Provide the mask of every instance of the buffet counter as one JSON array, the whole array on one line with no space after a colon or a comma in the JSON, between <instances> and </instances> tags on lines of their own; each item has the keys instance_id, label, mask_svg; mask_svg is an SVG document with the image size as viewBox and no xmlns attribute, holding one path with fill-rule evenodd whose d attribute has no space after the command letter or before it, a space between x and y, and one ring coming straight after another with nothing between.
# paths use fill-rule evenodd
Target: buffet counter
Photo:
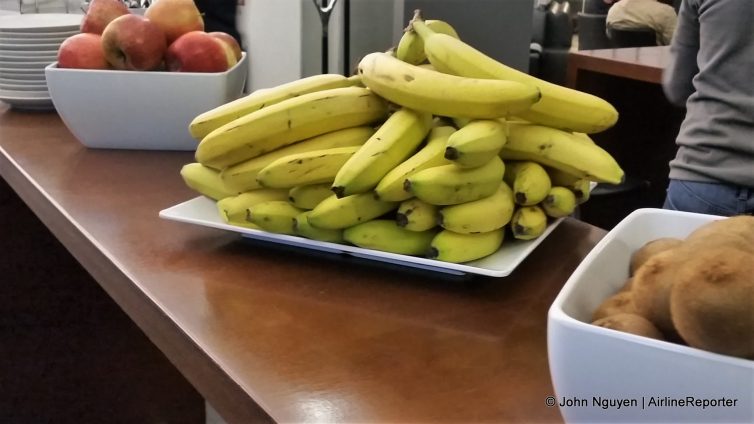
<instances>
[{"instance_id":1,"label":"buffet counter","mask_svg":"<svg viewBox=\"0 0 754 424\"><path fill-rule=\"evenodd\" d=\"M449 276L280 247L241 239L239 234L160 219L157 212L196 196L182 182L178 170L193 159L191 152L93 150L83 147L67 130L56 113L21 113L0 104L0 175L63 246L55 255L70 253L91 276L91 284L100 286L184 377L229 423L261 422L563 422L557 407L546 407L546 397L553 395L547 360L546 333L547 310L568 276L606 231L569 217L507 278ZM10 226L1 229L6 237L19 229ZM2 316L4 322L14 322L15 316ZM119 351L108 351L117 360ZM14 366L3 360L2 368Z\"/></svg>"}]
</instances>

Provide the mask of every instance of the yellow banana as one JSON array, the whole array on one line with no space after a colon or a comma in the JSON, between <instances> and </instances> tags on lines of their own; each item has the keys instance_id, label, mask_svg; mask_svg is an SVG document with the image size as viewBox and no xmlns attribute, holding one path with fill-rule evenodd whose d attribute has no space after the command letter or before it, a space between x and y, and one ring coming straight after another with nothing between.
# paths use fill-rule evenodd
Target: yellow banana
<instances>
[{"instance_id":1,"label":"yellow banana","mask_svg":"<svg viewBox=\"0 0 754 424\"><path fill-rule=\"evenodd\" d=\"M424 44L421 38L414 31L406 30L402 35L395 52L395 56L399 59L413 65L419 65L426 61L427 57L424 51ZM441 20L426 20L425 24L434 32L446 34L455 38L459 38L458 34L452 26L446 22Z\"/></svg>"},{"instance_id":2,"label":"yellow banana","mask_svg":"<svg viewBox=\"0 0 754 424\"><path fill-rule=\"evenodd\" d=\"M366 192L375 188L384 176L414 152L429 131L432 125L432 115L402 108L391 115L379 128L375 133L340 169L334 179L332 190L340 197Z\"/></svg>"},{"instance_id":3,"label":"yellow banana","mask_svg":"<svg viewBox=\"0 0 754 424\"><path fill-rule=\"evenodd\" d=\"M331 190L331 183L324 183L320 184L316 184L292 187L288 193L288 200L296 207L309 210L313 208L322 201L333 194Z\"/></svg>"},{"instance_id":4,"label":"yellow banana","mask_svg":"<svg viewBox=\"0 0 754 424\"><path fill-rule=\"evenodd\" d=\"M367 193L356 194L340 198L335 195L330 196L317 205L308 217L310 224L317 227L325 229L342 229L377 218L386 213L397 208L398 203L392 202L387 202L376 199L372 192Z\"/></svg>"},{"instance_id":5,"label":"yellow banana","mask_svg":"<svg viewBox=\"0 0 754 424\"><path fill-rule=\"evenodd\" d=\"M428 203L436 205L449 205L463 203L483 198L494 194L501 183L505 167L502 161L497 157L479 168L465 169L452 164L438 166L422 170L411 176L406 181L406 189L418 198Z\"/></svg>"},{"instance_id":6,"label":"yellow banana","mask_svg":"<svg viewBox=\"0 0 754 424\"><path fill-rule=\"evenodd\" d=\"M196 152L196 160L205 165L218 169L233 165L296 142L325 133L346 128L374 123L384 118L387 113L387 103L368 89L360 87L347 87L319 91L298 96L258 110L239 118L212 131L199 143Z\"/></svg>"},{"instance_id":7,"label":"yellow banana","mask_svg":"<svg viewBox=\"0 0 754 424\"><path fill-rule=\"evenodd\" d=\"M400 203L396 215L396 221L397 225L411 231L423 231L428 230L437 226L437 218L438 207L422 201L416 198L411 198Z\"/></svg>"},{"instance_id":8,"label":"yellow banana","mask_svg":"<svg viewBox=\"0 0 754 424\"><path fill-rule=\"evenodd\" d=\"M283 157L308 151L350 146L358 146L363 144L375 131L371 126L358 126L334 131L307 139L281 148L226 168L221 171L220 175L227 186L239 191L246 191L256 189L261 187L256 178L259 171L272 162Z\"/></svg>"},{"instance_id":9,"label":"yellow banana","mask_svg":"<svg viewBox=\"0 0 754 424\"><path fill-rule=\"evenodd\" d=\"M268 201L275 200L283 201L287 199L287 191L278 189L257 189L259 190L250 191L222 199L217 202L217 207L220 214L226 222L237 222L245 220L247 213L247 209L257 204Z\"/></svg>"},{"instance_id":10,"label":"yellow banana","mask_svg":"<svg viewBox=\"0 0 754 424\"><path fill-rule=\"evenodd\" d=\"M362 146L349 146L304 152L283 157L274 161L261 170L257 176L257 180L263 187L278 188L291 188L296 186L332 182L337 172Z\"/></svg>"},{"instance_id":11,"label":"yellow banana","mask_svg":"<svg viewBox=\"0 0 754 424\"><path fill-rule=\"evenodd\" d=\"M219 200L228 197L236 195L238 193L226 185L220 177L219 172L211 168L206 167L199 163L190 163L185 165L181 169L180 174L185 184L190 188L205 196L215 200Z\"/></svg>"},{"instance_id":12,"label":"yellow banana","mask_svg":"<svg viewBox=\"0 0 754 424\"><path fill-rule=\"evenodd\" d=\"M456 131L453 127L447 126L439 126L431 129L429 134L425 146L409 158L388 172L380 181L375 189L375 193L381 200L390 201L403 201L413 196L404 189L405 180L410 176L421 170L451 163L443 157L448 139L448 137Z\"/></svg>"},{"instance_id":13,"label":"yellow banana","mask_svg":"<svg viewBox=\"0 0 754 424\"><path fill-rule=\"evenodd\" d=\"M505 230L501 228L490 232L471 234L466 234L456 233L449 230L444 230L438 233L431 242L431 246L427 256L432 259L455 263L460 263L467 262L482 258L496 252L502 244L504 239Z\"/></svg>"},{"instance_id":14,"label":"yellow banana","mask_svg":"<svg viewBox=\"0 0 754 424\"><path fill-rule=\"evenodd\" d=\"M468 234L489 232L503 227L510 222L515 206L512 191L504 181L493 195L474 201L440 208L438 222L443 228L454 232Z\"/></svg>"},{"instance_id":15,"label":"yellow banana","mask_svg":"<svg viewBox=\"0 0 754 424\"><path fill-rule=\"evenodd\" d=\"M623 180L624 172L612 156L596 144L584 143L571 133L541 125L510 123L508 140L505 146L500 150L500 157L506 160L530 160L554 168L559 169L570 174L593 181L617 184Z\"/></svg>"},{"instance_id":16,"label":"yellow banana","mask_svg":"<svg viewBox=\"0 0 754 424\"><path fill-rule=\"evenodd\" d=\"M537 78L503 64L490 57L462 41L444 34L436 33L427 27L419 15L414 18L410 26L423 39L426 54L430 62L438 71L471 78L497 79L521 83L538 88L541 92L541 99L527 110L520 111L516 115L528 121L552 127L588 133L600 132L614 125L618 118L618 112L610 103L596 96L548 82Z\"/></svg>"},{"instance_id":17,"label":"yellow banana","mask_svg":"<svg viewBox=\"0 0 754 424\"><path fill-rule=\"evenodd\" d=\"M589 199L591 190L591 182L587 179L572 175L560 170L554 168L548 167L547 171L554 186L561 186L570 189L575 195L577 204L581 204L585 202Z\"/></svg>"},{"instance_id":18,"label":"yellow banana","mask_svg":"<svg viewBox=\"0 0 754 424\"><path fill-rule=\"evenodd\" d=\"M397 225L394 220L380 219L376 219L353 226L343 230L343 239L359 247L400 254L411 255L425 255L436 232L430 230L418 232L408 230Z\"/></svg>"},{"instance_id":19,"label":"yellow banana","mask_svg":"<svg viewBox=\"0 0 754 424\"><path fill-rule=\"evenodd\" d=\"M559 186L553 186L550 190L546 198L542 201L540 205L548 216L555 218L565 217L573 213L577 205L577 200L573 191L565 187Z\"/></svg>"},{"instance_id":20,"label":"yellow banana","mask_svg":"<svg viewBox=\"0 0 754 424\"><path fill-rule=\"evenodd\" d=\"M409 64L384 53L377 52L366 55L358 64L358 71L363 83L374 92L388 100L404 107L437 115L450 117L459 116L473 118L495 118L525 111L540 98L538 89L534 86L511 81L461 77L430 70Z\"/></svg>"},{"instance_id":21,"label":"yellow banana","mask_svg":"<svg viewBox=\"0 0 754 424\"><path fill-rule=\"evenodd\" d=\"M313 92L336 88L347 87L360 84L359 77L347 77L337 74L321 74L303 78L266 89L257 90L245 96L198 115L189 125L189 132L196 140L200 141L213 130L236 119L255 111L294 97Z\"/></svg>"},{"instance_id":22,"label":"yellow banana","mask_svg":"<svg viewBox=\"0 0 754 424\"><path fill-rule=\"evenodd\" d=\"M547 216L540 206L522 206L514 212L511 222L511 229L513 234L516 239L525 240L535 239L544 233L547 225Z\"/></svg>"},{"instance_id":23,"label":"yellow banana","mask_svg":"<svg viewBox=\"0 0 754 424\"><path fill-rule=\"evenodd\" d=\"M445 158L449 159L462 168L473 168L483 165L499 154L500 150L505 144L507 140L507 123L503 120L480 119L469 122L449 137L445 154Z\"/></svg>"},{"instance_id":24,"label":"yellow banana","mask_svg":"<svg viewBox=\"0 0 754 424\"><path fill-rule=\"evenodd\" d=\"M295 235L294 222L295 218L305 210L297 208L286 201L273 201L260 202L247 209L247 215L246 220L261 227L264 231L281 234Z\"/></svg>"},{"instance_id":25,"label":"yellow banana","mask_svg":"<svg viewBox=\"0 0 754 424\"><path fill-rule=\"evenodd\" d=\"M520 205L528 206L537 204L545 199L551 187L551 182L548 173L542 165L532 161L507 161L504 180L513 190L515 202Z\"/></svg>"},{"instance_id":26,"label":"yellow banana","mask_svg":"<svg viewBox=\"0 0 754 424\"><path fill-rule=\"evenodd\" d=\"M343 236L343 231L339 229L335 230L331 229L324 229L312 226L308 221L308 217L311 211L305 211L296 216L294 220L294 229L297 235L314 240L337 243L340 243L344 241Z\"/></svg>"}]
</instances>

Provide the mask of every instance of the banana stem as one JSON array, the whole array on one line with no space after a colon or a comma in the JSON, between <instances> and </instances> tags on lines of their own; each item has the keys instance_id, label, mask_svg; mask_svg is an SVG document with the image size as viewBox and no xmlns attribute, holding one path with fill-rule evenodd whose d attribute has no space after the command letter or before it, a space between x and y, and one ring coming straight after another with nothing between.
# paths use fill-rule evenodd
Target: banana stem
<instances>
[{"instance_id":1,"label":"banana stem","mask_svg":"<svg viewBox=\"0 0 754 424\"><path fill-rule=\"evenodd\" d=\"M351 86L363 86L362 79L361 81L361 76L357 74L356 74L347 78L348 81Z\"/></svg>"},{"instance_id":2,"label":"banana stem","mask_svg":"<svg viewBox=\"0 0 754 424\"><path fill-rule=\"evenodd\" d=\"M430 28L426 26L426 25L419 9L415 10L414 15L409 24L406 30L412 30L418 34L420 38L424 41L434 33Z\"/></svg>"}]
</instances>

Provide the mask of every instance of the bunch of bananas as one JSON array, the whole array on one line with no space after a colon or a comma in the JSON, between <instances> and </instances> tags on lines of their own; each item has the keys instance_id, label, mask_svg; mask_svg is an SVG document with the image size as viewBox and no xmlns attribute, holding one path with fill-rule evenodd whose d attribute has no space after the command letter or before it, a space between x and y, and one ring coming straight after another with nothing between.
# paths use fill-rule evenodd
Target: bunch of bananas
<instances>
[{"instance_id":1,"label":"bunch of bananas","mask_svg":"<svg viewBox=\"0 0 754 424\"><path fill-rule=\"evenodd\" d=\"M586 135L611 127L619 116L610 104L595 96L545 82L495 61L462 41L448 22L422 19L418 11L394 51L370 53L359 62L357 75L349 77L332 74L316 75L253 93L195 117L188 130L199 141L195 163L185 165L180 172L187 186L217 201L218 212L230 224L277 233L459 263L478 259L498 251L507 232L517 239L530 240L542 235L550 219L571 215L578 204L588 200L590 182L621 183L624 174L618 163Z\"/></svg>"}]
</instances>

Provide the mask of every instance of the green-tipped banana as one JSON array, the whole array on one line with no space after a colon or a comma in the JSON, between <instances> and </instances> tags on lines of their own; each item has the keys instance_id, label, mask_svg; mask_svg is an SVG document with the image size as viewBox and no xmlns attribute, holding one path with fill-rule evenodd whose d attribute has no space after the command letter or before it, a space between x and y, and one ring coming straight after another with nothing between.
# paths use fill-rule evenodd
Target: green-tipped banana
<instances>
[{"instance_id":1,"label":"green-tipped banana","mask_svg":"<svg viewBox=\"0 0 754 424\"><path fill-rule=\"evenodd\" d=\"M192 136L199 141L212 131L232 121L255 111L294 97L313 92L336 88L346 87L360 84L358 77L347 77L337 74L321 74L303 78L274 87L255 91L245 96L198 115L189 125L189 131Z\"/></svg>"},{"instance_id":2,"label":"green-tipped banana","mask_svg":"<svg viewBox=\"0 0 754 424\"><path fill-rule=\"evenodd\" d=\"M504 179L513 190L514 198L517 204L526 206L535 205L545 199L551 187L551 182L548 173L542 165L532 161L507 161Z\"/></svg>"},{"instance_id":3,"label":"green-tipped banana","mask_svg":"<svg viewBox=\"0 0 754 424\"><path fill-rule=\"evenodd\" d=\"M414 31L407 29L403 34L396 49L395 54L398 59L413 65L419 65L426 61L427 57L424 51L424 44L421 38ZM458 34L452 26L446 22L441 20L426 20L425 23L432 31L445 34L455 38L459 38Z\"/></svg>"},{"instance_id":4,"label":"green-tipped banana","mask_svg":"<svg viewBox=\"0 0 754 424\"><path fill-rule=\"evenodd\" d=\"M464 168L474 168L484 165L499 154L500 150L505 144L507 140L507 123L502 120L473 120L465 125L449 137L445 154L445 158Z\"/></svg>"},{"instance_id":5,"label":"green-tipped banana","mask_svg":"<svg viewBox=\"0 0 754 424\"><path fill-rule=\"evenodd\" d=\"M591 133L602 131L614 125L619 117L616 109L608 102L596 96L562 86L547 82L505 65L499 62L462 41L450 36L432 31L422 20L419 13L412 21L411 26L424 41L425 52L429 60L438 71L471 78L497 79L517 82L537 88L541 91L541 99L527 110L522 111L516 114L525 120L548 126L582 132Z\"/></svg>"},{"instance_id":6,"label":"green-tipped banana","mask_svg":"<svg viewBox=\"0 0 754 424\"><path fill-rule=\"evenodd\" d=\"M374 189L385 175L411 155L420 144L432 127L432 115L403 108L393 113L374 134L338 171L333 183L332 190L340 197L361 193Z\"/></svg>"},{"instance_id":7,"label":"green-tipped banana","mask_svg":"<svg viewBox=\"0 0 754 424\"><path fill-rule=\"evenodd\" d=\"M321 184L317 184L301 186L297 186L290 189L288 193L288 199L290 203L299 208L310 210L312 209L321 202L333 194L330 188L332 184L328 183Z\"/></svg>"},{"instance_id":8,"label":"green-tipped banana","mask_svg":"<svg viewBox=\"0 0 754 424\"><path fill-rule=\"evenodd\" d=\"M295 235L294 223L296 216L305 211L297 208L286 201L268 201L259 203L247 209L247 213L246 220L257 225L266 231L279 234Z\"/></svg>"},{"instance_id":9,"label":"green-tipped banana","mask_svg":"<svg viewBox=\"0 0 754 424\"><path fill-rule=\"evenodd\" d=\"M393 202L387 202L376 199L373 193L369 192L367 193L357 194L339 198L335 194L329 197L316 206L308 217L311 225L325 229L342 229L377 218L386 213L397 208L399 203Z\"/></svg>"},{"instance_id":10,"label":"green-tipped banana","mask_svg":"<svg viewBox=\"0 0 754 424\"><path fill-rule=\"evenodd\" d=\"M509 134L507 144L500 150L500 157L505 160L527 160L537 162L543 165L558 169L573 175L593 181L618 184L624 179L624 172L612 156L607 152L595 144L587 143L568 132L539 125L527 124L509 123Z\"/></svg>"},{"instance_id":11,"label":"green-tipped banana","mask_svg":"<svg viewBox=\"0 0 754 424\"><path fill-rule=\"evenodd\" d=\"M554 186L562 186L571 190L574 194L576 198L577 204L581 204L585 202L589 199L591 190L591 182L587 179L572 175L560 170L548 167L547 171Z\"/></svg>"},{"instance_id":12,"label":"green-tipped banana","mask_svg":"<svg viewBox=\"0 0 754 424\"><path fill-rule=\"evenodd\" d=\"M311 211L306 211L296 216L294 220L294 229L296 234L303 237L314 240L337 243L340 243L344 241L343 236L343 231L339 229L335 230L331 229L324 229L313 226L309 223L308 218Z\"/></svg>"},{"instance_id":13,"label":"green-tipped banana","mask_svg":"<svg viewBox=\"0 0 754 424\"><path fill-rule=\"evenodd\" d=\"M262 186L272 188L290 188L300 185L306 185L332 182L339 170L362 146L348 146L312 151L286 156L276 160L265 167L257 174L257 180Z\"/></svg>"},{"instance_id":14,"label":"green-tipped banana","mask_svg":"<svg viewBox=\"0 0 754 424\"><path fill-rule=\"evenodd\" d=\"M416 198L411 198L400 203L396 215L396 221L397 225L411 231L423 231L431 229L437 226L437 218L438 207L422 201Z\"/></svg>"},{"instance_id":15,"label":"green-tipped banana","mask_svg":"<svg viewBox=\"0 0 754 424\"><path fill-rule=\"evenodd\" d=\"M505 167L502 161L497 157L481 167L469 169L460 168L454 164L443 165L422 170L411 176L406 181L406 190L425 202L436 205L451 205L473 201L495 194L503 178Z\"/></svg>"},{"instance_id":16,"label":"green-tipped banana","mask_svg":"<svg viewBox=\"0 0 754 424\"><path fill-rule=\"evenodd\" d=\"M234 222L245 221L247 214L247 209L259 203L276 200L277 201L283 201L287 199L287 191L279 189L259 189L257 190L245 192L238 195L222 199L217 202L217 208L222 218L228 223Z\"/></svg>"},{"instance_id":17,"label":"green-tipped banana","mask_svg":"<svg viewBox=\"0 0 754 424\"><path fill-rule=\"evenodd\" d=\"M534 206L523 206L515 211L511 221L511 229L513 234L516 239L525 240L532 240L542 235L547 227L547 216L542 208L536 205Z\"/></svg>"},{"instance_id":18,"label":"green-tipped banana","mask_svg":"<svg viewBox=\"0 0 754 424\"><path fill-rule=\"evenodd\" d=\"M455 128L448 126L439 126L431 129L426 142L425 146L412 156L388 172L380 181L375 189L376 195L381 199L387 201L403 201L413 196L404 189L405 180L410 176L421 170L441 165L449 164L450 162L444 158L445 147L449 136L455 132Z\"/></svg>"},{"instance_id":19,"label":"green-tipped banana","mask_svg":"<svg viewBox=\"0 0 754 424\"><path fill-rule=\"evenodd\" d=\"M226 185L220 177L219 172L211 168L204 166L199 163L189 163L182 167L180 174L185 184L190 188L205 196L214 200L218 200L235 195L238 193Z\"/></svg>"},{"instance_id":20,"label":"green-tipped banana","mask_svg":"<svg viewBox=\"0 0 754 424\"><path fill-rule=\"evenodd\" d=\"M219 169L233 165L305 139L337 130L357 126L372 124L383 119L387 113L387 103L368 89L360 87L348 87L319 91L298 96L264 108L243 116L210 132L199 144L196 151L196 160L204 165Z\"/></svg>"},{"instance_id":21,"label":"green-tipped banana","mask_svg":"<svg viewBox=\"0 0 754 424\"><path fill-rule=\"evenodd\" d=\"M466 234L456 233L449 230L444 230L438 233L431 242L431 246L427 254L429 258L447 262L458 263L468 262L482 258L496 252L502 244L504 239L504 230L503 228L486 233Z\"/></svg>"},{"instance_id":22,"label":"green-tipped banana","mask_svg":"<svg viewBox=\"0 0 754 424\"><path fill-rule=\"evenodd\" d=\"M241 191L253 190L261 187L256 178L259 172L266 166L276 160L286 156L310 151L350 146L361 146L376 132L371 126L358 126L331 132L304 140L284 147L226 168L219 174L228 187Z\"/></svg>"},{"instance_id":23,"label":"green-tipped banana","mask_svg":"<svg viewBox=\"0 0 754 424\"><path fill-rule=\"evenodd\" d=\"M363 83L371 90L387 100L407 108L443 116L460 116L472 118L498 118L525 111L540 98L540 94L536 87L512 81L461 77L426 69L404 62L384 53L369 53L359 62L358 71Z\"/></svg>"},{"instance_id":24,"label":"green-tipped banana","mask_svg":"<svg viewBox=\"0 0 754 424\"><path fill-rule=\"evenodd\" d=\"M420 232L408 230L397 225L394 220L381 219L377 219L346 228L343 232L343 238L347 241L359 247L394 253L408 255L425 255L436 232L429 230Z\"/></svg>"},{"instance_id":25,"label":"green-tipped banana","mask_svg":"<svg viewBox=\"0 0 754 424\"><path fill-rule=\"evenodd\" d=\"M553 186L545 199L541 202L541 206L547 215L554 218L564 217L572 214L577 206L577 200L573 191L565 187L559 186Z\"/></svg>"},{"instance_id":26,"label":"green-tipped banana","mask_svg":"<svg viewBox=\"0 0 754 424\"><path fill-rule=\"evenodd\" d=\"M466 234L489 232L503 227L510 222L515 206L512 190L503 182L493 195L474 201L440 208L438 213L439 217L438 222L444 229Z\"/></svg>"}]
</instances>

